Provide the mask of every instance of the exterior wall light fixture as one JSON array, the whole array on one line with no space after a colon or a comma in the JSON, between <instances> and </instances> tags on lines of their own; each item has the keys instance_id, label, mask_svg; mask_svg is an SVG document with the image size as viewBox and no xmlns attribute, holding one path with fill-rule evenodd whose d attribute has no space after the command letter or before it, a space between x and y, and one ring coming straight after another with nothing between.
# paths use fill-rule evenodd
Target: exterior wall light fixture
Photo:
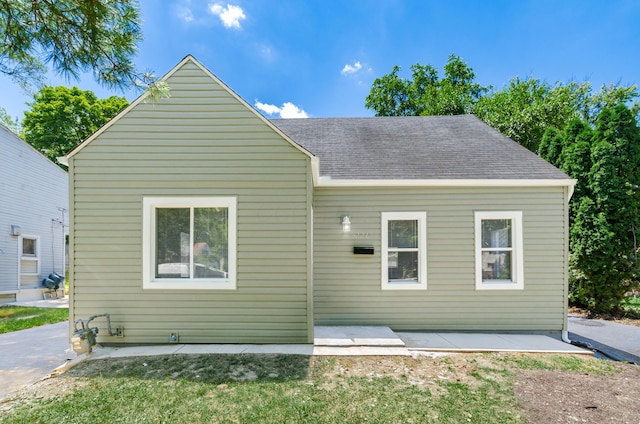
<instances>
[{"instance_id":1,"label":"exterior wall light fixture","mask_svg":"<svg viewBox=\"0 0 640 424\"><path fill-rule=\"evenodd\" d=\"M342 230L345 232L349 232L351 229L351 224L350 217L346 215L341 217Z\"/></svg>"}]
</instances>

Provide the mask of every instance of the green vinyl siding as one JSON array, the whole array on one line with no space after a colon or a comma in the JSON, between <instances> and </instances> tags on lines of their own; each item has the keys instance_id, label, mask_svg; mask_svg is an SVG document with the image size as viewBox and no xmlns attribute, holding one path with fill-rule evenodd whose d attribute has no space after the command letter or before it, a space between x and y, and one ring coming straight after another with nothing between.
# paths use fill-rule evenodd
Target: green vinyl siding
<instances>
[{"instance_id":1,"label":"green vinyl siding","mask_svg":"<svg viewBox=\"0 0 640 424\"><path fill-rule=\"evenodd\" d=\"M538 188L475 188L316 188L314 195L314 281L315 321L317 325L387 325L394 329L416 330L563 331L566 308L566 187ZM474 211L523 211L524 267L524 290L505 290L477 291L475 286ZM427 289L419 291L381 291L381 212L408 212L412 211L427 212ZM353 255L353 246L375 246L375 255ZM350 215L351 232L343 233L339 220L342 215Z\"/></svg>"},{"instance_id":2,"label":"green vinyl siding","mask_svg":"<svg viewBox=\"0 0 640 424\"><path fill-rule=\"evenodd\" d=\"M311 174L309 157L286 140L244 104L195 64L188 61L166 80L171 88L171 98L138 103L70 158L72 218L72 315L75 320L102 313L110 313L112 325L124 327L125 338L108 337L105 330L100 332L98 341L116 343L167 343L170 333L179 333L180 343L308 343L313 339L310 318L310 248ZM142 199L147 196L161 197L184 196L212 197L231 196L237 198L237 290L142 290Z\"/></svg>"}]
</instances>

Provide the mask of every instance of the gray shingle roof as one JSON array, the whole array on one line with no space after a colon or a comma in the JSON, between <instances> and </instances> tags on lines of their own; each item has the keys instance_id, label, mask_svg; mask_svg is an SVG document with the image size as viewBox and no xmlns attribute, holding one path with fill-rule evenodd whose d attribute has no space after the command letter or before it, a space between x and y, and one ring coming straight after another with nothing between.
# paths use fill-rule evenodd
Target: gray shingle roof
<instances>
[{"instance_id":1,"label":"gray shingle roof","mask_svg":"<svg viewBox=\"0 0 640 424\"><path fill-rule=\"evenodd\" d=\"M341 118L275 119L270 121L297 143L318 157L320 162L320 175L338 179L518 179L567 179L568 176L530 151L496 131L473 115L451 116L399 117Z\"/></svg>"}]
</instances>

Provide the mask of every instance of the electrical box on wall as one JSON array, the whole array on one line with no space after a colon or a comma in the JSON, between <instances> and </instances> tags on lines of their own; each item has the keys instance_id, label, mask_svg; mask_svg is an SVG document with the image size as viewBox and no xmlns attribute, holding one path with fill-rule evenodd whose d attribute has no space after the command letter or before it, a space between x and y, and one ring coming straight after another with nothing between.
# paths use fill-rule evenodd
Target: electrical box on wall
<instances>
[{"instance_id":1,"label":"electrical box on wall","mask_svg":"<svg viewBox=\"0 0 640 424\"><path fill-rule=\"evenodd\" d=\"M354 254L363 255L373 255L374 253L374 247L372 246L354 246L353 248L353 252Z\"/></svg>"},{"instance_id":2,"label":"electrical box on wall","mask_svg":"<svg viewBox=\"0 0 640 424\"><path fill-rule=\"evenodd\" d=\"M21 234L21 227L17 225L11 225L10 228L10 235L13 236L20 236Z\"/></svg>"}]
</instances>

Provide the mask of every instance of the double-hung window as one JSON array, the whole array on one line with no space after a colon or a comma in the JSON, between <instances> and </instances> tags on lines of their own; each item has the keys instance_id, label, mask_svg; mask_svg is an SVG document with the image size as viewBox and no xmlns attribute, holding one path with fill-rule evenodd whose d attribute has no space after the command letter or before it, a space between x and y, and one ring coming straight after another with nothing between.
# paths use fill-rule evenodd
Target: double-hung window
<instances>
[{"instance_id":1,"label":"double-hung window","mask_svg":"<svg viewBox=\"0 0 640 424\"><path fill-rule=\"evenodd\" d=\"M20 238L19 250L20 272L21 275L39 275L40 271L40 240L38 236L34 236L22 235Z\"/></svg>"},{"instance_id":2,"label":"double-hung window","mask_svg":"<svg viewBox=\"0 0 640 424\"><path fill-rule=\"evenodd\" d=\"M427 272L426 267L426 212L385 212L381 214L382 226L381 232L382 246L382 290L417 290L426 289Z\"/></svg>"},{"instance_id":3,"label":"double-hung window","mask_svg":"<svg viewBox=\"0 0 640 424\"><path fill-rule=\"evenodd\" d=\"M143 202L143 288L148 289L236 289L236 214L237 202L235 197L162 198L156 197L144 197Z\"/></svg>"},{"instance_id":4,"label":"double-hung window","mask_svg":"<svg viewBox=\"0 0 640 424\"><path fill-rule=\"evenodd\" d=\"M476 290L524 289L523 274L523 248L522 225L522 212L518 211L512 212L475 212L476 269Z\"/></svg>"}]
</instances>

